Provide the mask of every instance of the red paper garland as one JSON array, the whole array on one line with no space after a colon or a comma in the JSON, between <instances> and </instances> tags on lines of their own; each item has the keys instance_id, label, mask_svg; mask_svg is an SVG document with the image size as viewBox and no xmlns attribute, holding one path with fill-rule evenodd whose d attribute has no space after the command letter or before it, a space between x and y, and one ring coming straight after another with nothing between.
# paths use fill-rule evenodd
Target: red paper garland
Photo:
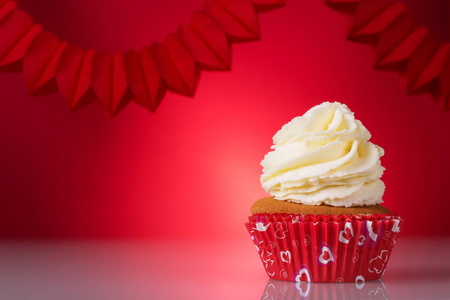
<instances>
[{"instance_id":1,"label":"red paper garland","mask_svg":"<svg viewBox=\"0 0 450 300\"><path fill-rule=\"evenodd\" d=\"M17 8L17 3L12 0L0 0L0 71L22 71L31 97L59 92L66 102L69 110L76 110L96 100L113 117L132 100L154 113L167 90L192 97L195 92L201 70L229 70L231 65L231 43L254 41L260 39L258 13L274 9L285 5L285 0L213 0L206 2L202 11L194 12L189 24L180 26L176 34L169 32L162 43L154 42L149 47L143 46L139 52L132 50L111 54L105 51L84 50L79 46L60 41L53 33L43 30L41 25L35 24L27 13Z\"/></svg>"},{"instance_id":2,"label":"red paper garland","mask_svg":"<svg viewBox=\"0 0 450 300\"><path fill-rule=\"evenodd\" d=\"M0 0L0 71L23 71L30 95L39 96L59 91L71 111L78 109L96 100L113 117L132 100L151 111L155 111L167 90L192 97L195 92L201 70L229 70L231 63L231 43L254 41L260 38L257 14L285 5L285 0L213 0L206 2L203 10L194 13L189 24L180 26L176 34L169 33L162 43L155 42L149 47L145 46L138 52L133 50L111 54L104 51L84 50L79 46L60 41L53 33L43 30L41 25L35 24L27 13L17 8L17 3L12 0ZM425 28L417 26L412 15L407 11L405 6L392 0L380 1L356 0L324 0L328 5L336 10L349 15L348 40L372 45L374 50L374 68L381 70L398 71L408 94L429 92L445 111L449 109L450 85L450 43L440 44L435 36Z\"/></svg>"},{"instance_id":3,"label":"red paper garland","mask_svg":"<svg viewBox=\"0 0 450 300\"><path fill-rule=\"evenodd\" d=\"M338 11L349 15L348 39L356 42L369 44L373 46L374 54L374 68L379 70L398 71L408 95L412 95L429 92L444 111L449 109L450 83L450 43L439 43L438 38L427 29L416 25L414 18L404 5L393 0L374 1L360 0L325 0L326 4Z\"/></svg>"}]
</instances>

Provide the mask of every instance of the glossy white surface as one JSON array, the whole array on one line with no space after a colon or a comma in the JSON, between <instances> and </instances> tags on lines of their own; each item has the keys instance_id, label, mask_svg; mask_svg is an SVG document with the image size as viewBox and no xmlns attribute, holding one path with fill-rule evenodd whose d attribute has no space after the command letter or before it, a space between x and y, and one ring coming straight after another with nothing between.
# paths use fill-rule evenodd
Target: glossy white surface
<instances>
[{"instance_id":1,"label":"glossy white surface","mask_svg":"<svg viewBox=\"0 0 450 300\"><path fill-rule=\"evenodd\" d=\"M116 241L16 242L6 241L0 242L0 299L16 300L21 299L47 300L52 299L172 299L450 299L450 239L417 239L399 238L382 281L366 282L362 287L352 283L340 284L300 284L269 280L263 269L250 238L230 240L182 240L141 242L135 241Z\"/></svg>"}]
</instances>

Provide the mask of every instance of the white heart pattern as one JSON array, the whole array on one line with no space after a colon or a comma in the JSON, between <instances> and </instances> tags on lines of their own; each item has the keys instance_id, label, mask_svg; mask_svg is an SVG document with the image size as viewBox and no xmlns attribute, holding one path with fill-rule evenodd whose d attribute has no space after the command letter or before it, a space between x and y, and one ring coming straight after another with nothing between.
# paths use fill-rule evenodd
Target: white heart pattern
<instances>
[{"instance_id":1,"label":"white heart pattern","mask_svg":"<svg viewBox=\"0 0 450 300\"><path fill-rule=\"evenodd\" d=\"M369 293L370 298L377 299L389 299L385 294L383 288L379 287L377 287L376 290L371 290Z\"/></svg>"},{"instance_id":2,"label":"white heart pattern","mask_svg":"<svg viewBox=\"0 0 450 300\"><path fill-rule=\"evenodd\" d=\"M352 225L351 223L347 222L346 224L345 222L344 228L339 234L339 241L343 243L348 244L350 239L350 234L353 238L354 236ZM347 229L348 229L350 233L348 236L348 238L346 238L345 239L344 234L347 234Z\"/></svg>"},{"instance_id":3,"label":"white heart pattern","mask_svg":"<svg viewBox=\"0 0 450 300\"><path fill-rule=\"evenodd\" d=\"M317 264L322 266L327 264L330 262L336 263L335 262L334 255L332 250L330 246L327 244L323 242L322 244L321 242L321 248L319 253L316 259ZM324 257L325 254L328 254L329 257L326 259Z\"/></svg>"},{"instance_id":4,"label":"white heart pattern","mask_svg":"<svg viewBox=\"0 0 450 300\"><path fill-rule=\"evenodd\" d=\"M304 242L307 247L310 243L311 241L311 240L310 236L306 235L305 234Z\"/></svg>"},{"instance_id":5,"label":"white heart pattern","mask_svg":"<svg viewBox=\"0 0 450 300\"><path fill-rule=\"evenodd\" d=\"M280 272L280 276L286 278L288 277L288 274L283 268ZM286 292L282 292L283 294Z\"/></svg>"},{"instance_id":6,"label":"white heart pattern","mask_svg":"<svg viewBox=\"0 0 450 300\"><path fill-rule=\"evenodd\" d=\"M297 282L295 286L296 288L299 292L301 299L307 299L309 296L311 289L311 282L304 283L302 282ZM301 284L306 285L306 289L304 291Z\"/></svg>"},{"instance_id":7,"label":"white heart pattern","mask_svg":"<svg viewBox=\"0 0 450 300\"><path fill-rule=\"evenodd\" d=\"M293 218L291 222L293 223L291 224L299 223L300 222L300 218L298 215L294 218Z\"/></svg>"},{"instance_id":8,"label":"white heart pattern","mask_svg":"<svg viewBox=\"0 0 450 300\"><path fill-rule=\"evenodd\" d=\"M251 237L253 241L258 252L260 251L259 247L258 246L258 241L256 237L252 235L251 236Z\"/></svg>"},{"instance_id":9,"label":"white heart pattern","mask_svg":"<svg viewBox=\"0 0 450 300\"><path fill-rule=\"evenodd\" d=\"M375 242L377 241L378 234L374 233L373 228L373 221L367 221L366 223L366 227L368 231L369 236L372 241Z\"/></svg>"},{"instance_id":10,"label":"white heart pattern","mask_svg":"<svg viewBox=\"0 0 450 300\"><path fill-rule=\"evenodd\" d=\"M277 230L275 232L275 237L278 239L284 239L286 237L286 233L288 232L286 223L278 222L276 225Z\"/></svg>"},{"instance_id":11,"label":"white heart pattern","mask_svg":"<svg viewBox=\"0 0 450 300\"><path fill-rule=\"evenodd\" d=\"M312 282L311 279L311 275L306 265L302 264L300 267L300 268L299 272L295 278L295 281L298 282ZM302 275L306 275L306 281L302 280Z\"/></svg>"},{"instance_id":12,"label":"white heart pattern","mask_svg":"<svg viewBox=\"0 0 450 300\"><path fill-rule=\"evenodd\" d=\"M400 232L400 228L399 226L400 220L396 219L395 218L392 230L392 232Z\"/></svg>"},{"instance_id":13,"label":"white heart pattern","mask_svg":"<svg viewBox=\"0 0 450 300\"><path fill-rule=\"evenodd\" d=\"M276 273L275 272L274 270L271 274L269 271L269 268L271 271L274 265L274 260L270 258L273 255L270 252L262 250L262 252L260 256L261 258L267 273L270 276L274 276L272 275Z\"/></svg>"},{"instance_id":14,"label":"white heart pattern","mask_svg":"<svg viewBox=\"0 0 450 300\"><path fill-rule=\"evenodd\" d=\"M368 270L369 272L379 274L384 271L386 263L387 263L389 257L388 252L389 254L388 250L382 250L379 255L372 259L369 263L369 268Z\"/></svg>"},{"instance_id":15,"label":"white heart pattern","mask_svg":"<svg viewBox=\"0 0 450 300\"><path fill-rule=\"evenodd\" d=\"M262 232L262 231L266 231L270 225L270 223L267 223L265 226L263 222L258 222L254 225L256 225L256 227L251 229L256 230Z\"/></svg>"},{"instance_id":16,"label":"white heart pattern","mask_svg":"<svg viewBox=\"0 0 450 300\"><path fill-rule=\"evenodd\" d=\"M359 247L360 246L363 246L365 242L365 237L364 235L360 235L358 242Z\"/></svg>"},{"instance_id":17,"label":"white heart pattern","mask_svg":"<svg viewBox=\"0 0 450 300\"><path fill-rule=\"evenodd\" d=\"M361 289L363 288L365 284L365 280L363 276L362 275L358 275L355 280L355 284L357 289Z\"/></svg>"},{"instance_id":18,"label":"white heart pattern","mask_svg":"<svg viewBox=\"0 0 450 300\"><path fill-rule=\"evenodd\" d=\"M311 290L311 284L312 280L311 279L311 275L306 265L302 264L300 267L299 273L295 276L296 285L296 288L300 293L301 298L306 298L308 297ZM307 283L306 290L303 290L302 285L305 281ZM305 275L305 279L302 278L303 275Z\"/></svg>"},{"instance_id":19,"label":"white heart pattern","mask_svg":"<svg viewBox=\"0 0 450 300\"><path fill-rule=\"evenodd\" d=\"M291 253L288 251L282 251L280 252L281 260L284 262L290 263L291 261Z\"/></svg>"}]
</instances>

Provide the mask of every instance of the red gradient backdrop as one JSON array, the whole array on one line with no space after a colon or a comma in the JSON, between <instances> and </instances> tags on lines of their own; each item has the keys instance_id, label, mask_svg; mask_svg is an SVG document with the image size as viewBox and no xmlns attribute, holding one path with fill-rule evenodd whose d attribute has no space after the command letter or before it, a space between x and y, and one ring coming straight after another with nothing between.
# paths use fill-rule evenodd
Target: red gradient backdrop
<instances>
[{"instance_id":1,"label":"red gradient backdrop","mask_svg":"<svg viewBox=\"0 0 450 300\"><path fill-rule=\"evenodd\" d=\"M403 235L450 235L446 219L450 206L449 172L450 168L450 115L440 111L429 95L406 97L397 74L373 71L371 48L345 40L346 17L331 10L321 1L288 1L286 7L260 15L262 41L233 45L232 72L203 72L194 99L168 93L156 113L152 114L132 103L113 120L96 105L91 105L75 113L69 113L59 94L29 99L22 74L0 74L0 135L2 139L0 150L0 233L2 238L144 238L232 236L246 235L244 224L252 203L265 195L259 182L261 160L270 147L272 137L282 125L324 100L340 101L347 104L372 134L372 141L386 150L382 163L387 169L383 178L387 187L384 199L386 206L406 218ZM115 50L138 49L154 40L161 41L167 32L175 31L178 25L188 22L193 11L202 7L204 1L171 1L115 0L40 1L22 0L18 4L47 29L54 31L59 37L89 48ZM443 27L443 40L449 31L444 22Z\"/></svg>"}]
</instances>

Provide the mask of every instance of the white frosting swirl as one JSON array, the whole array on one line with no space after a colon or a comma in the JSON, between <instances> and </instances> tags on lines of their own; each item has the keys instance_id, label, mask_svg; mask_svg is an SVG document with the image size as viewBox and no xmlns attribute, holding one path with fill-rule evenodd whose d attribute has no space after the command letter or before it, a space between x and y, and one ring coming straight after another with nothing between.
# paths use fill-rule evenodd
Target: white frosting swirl
<instances>
[{"instance_id":1,"label":"white frosting swirl","mask_svg":"<svg viewBox=\"0 0 450 300\"><path fill-rule=\"evenodd\" d=\"M364 206L382 203L385 186L380 179L384 170L380 162L380 157L384 155L384 150L368 141L371 135L359 120L355 119L353 114L346 105L336 102L326 102L312 108L302 116L295 118L283 126L273 138L273 150L267 154L261 163L263 170L261 181L263 188L278 200L284 200L311 205L325 204L335 206Z\"/></svg>"}]
</instances>

